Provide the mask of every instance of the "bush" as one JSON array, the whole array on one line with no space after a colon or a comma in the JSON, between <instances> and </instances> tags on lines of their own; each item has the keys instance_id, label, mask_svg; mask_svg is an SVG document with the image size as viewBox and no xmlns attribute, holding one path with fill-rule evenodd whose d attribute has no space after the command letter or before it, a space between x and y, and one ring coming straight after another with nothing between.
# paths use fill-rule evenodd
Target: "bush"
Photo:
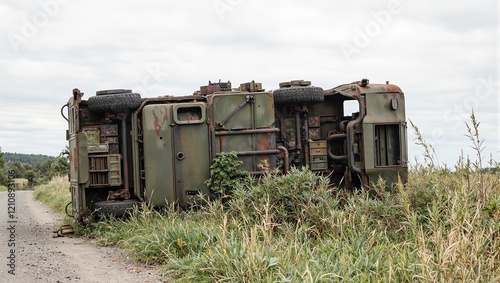
<instances>
[{"instance_id":1,"label":"bush","mask_svg":"<svg viewBox=\"0 0 500 283\"><path fill-rule=\"evenodd\" d=\"M229 201L229 213L241 219L251 225L263 223L271 227L285 223L300 224L310 227L314 227L314 233L322 233L327 226L330 219L334 211L338 206L338 200L334 197L333 190L328 187L328 179L317 175L306 168L302 170L292 168L287 175L279 175L276 171L268 173L254 186L249 186L246 184L241 184L237 186L234 192L234 198Z\"/></svg>"},{"instance_id":2,"label":"bush","mask_svg":"<svg viewBox=\"0 0 500 283\"><path fill-rule=\"evenodd\" d=\"M212 191L223 196L231 196L234 190L242 181L248 177L248 173L240 168L243 162L237 159L237 153L234 151L229 153L223 153L214 159L213 163L210 167L211 178L205 181L206 185L211 188Z\"/></svg>"}]
</instances>

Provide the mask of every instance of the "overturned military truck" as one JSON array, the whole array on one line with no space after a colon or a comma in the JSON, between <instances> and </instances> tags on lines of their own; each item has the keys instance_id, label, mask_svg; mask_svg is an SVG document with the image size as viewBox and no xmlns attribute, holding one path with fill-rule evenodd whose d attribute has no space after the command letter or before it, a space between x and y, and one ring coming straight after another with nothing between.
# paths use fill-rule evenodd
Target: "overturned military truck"
<instances>
[{"instance_id":1,"label":"overturned military truck","mask_svg":"<svg viewBox=\"0 0 500 283\"><path fill-rule=\"evenodd\" d=\"M85 100L81 91L77 89L60 111L68 122L67 136L70 152L70 183L72 215L78 221L88 220L97 212L121 216L127 209L143 201L158 207L173 202L180 207L187 207L198 202L201 195L210 196L212 191L204 183L210 176L210 167L215 157L223 153L235 151L245 170L254 175L262 174L259 164L264 161L284 174L291 168L308 166L310 170L330 178L332 186L350 189L370 186L381 177L390 187L400 180L405 183L407 176L407 143L404 94L399 87L391 84L370 84L367 79L324 90L302 80L279 83L279 90L265 91L260 83L252 81L233 89L230 82L210 82L190 96L165 96L153 98L141 98L140 94L125 89L103 90Z\"/></svg>"}]
</instances>

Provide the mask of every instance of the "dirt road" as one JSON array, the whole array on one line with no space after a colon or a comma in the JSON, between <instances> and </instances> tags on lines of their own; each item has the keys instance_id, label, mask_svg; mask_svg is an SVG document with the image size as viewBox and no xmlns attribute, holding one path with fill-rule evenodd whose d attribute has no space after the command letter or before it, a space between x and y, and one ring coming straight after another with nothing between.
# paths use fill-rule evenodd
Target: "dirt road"
<instances>
[{"instance_id":1,"label":"dirt road","mask_svg":"<svg viewBox=\"0 0 500 283\"><path fill-rule=\"evenodd\" d=\"M158 270L131 262L114 248L98 248L85 239L63 237L53 238L53 232L61 223L63 217L53 213L44 205L34 199L31 191L16 191L15 196L10 195L6 192L0 192L0 282L139 282L161 282Z\"/></svg>"}]
</instances>

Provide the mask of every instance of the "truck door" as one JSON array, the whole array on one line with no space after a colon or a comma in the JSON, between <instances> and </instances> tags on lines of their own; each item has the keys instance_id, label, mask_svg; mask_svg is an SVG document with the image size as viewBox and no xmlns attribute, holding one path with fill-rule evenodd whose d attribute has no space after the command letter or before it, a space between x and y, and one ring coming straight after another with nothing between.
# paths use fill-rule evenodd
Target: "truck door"
<instances>
[{"instance_id":1,"label":"truck door","mask_svg":"<svg viewBox=\"0 0 500 283\"><path fill-rule=\"evenodd\" d=\"M252 174L263 174L263 170L258 166L267 163L271 169L277 166L276 156L280 153L276 146L276 134L277 130L274 125L275 120L273 96L269 93L265 92L242 92L209 96L210 117L213 129L212 146L212 156L213 158L222 153L226 153L236 151L239 159L243 162L242 168Z\"/></svg>"},{"instance_id":2,"label":"truck door","mask_svg":"<svg viewBox=\"0 0 500 283\"><path fill-rule=\"evenodd\" d=\"M144 165L145 187L145 199L155 206L160 206L174 202L183 207L188 206L194 202L200 192L208 196L208 189L203 182L208 179L210 162L209 155L209 140L208 125L206 121L206 105L202 103L180 103L178 104L154 104L145 106L142 112Z\"/></svg>"}]
</instances>

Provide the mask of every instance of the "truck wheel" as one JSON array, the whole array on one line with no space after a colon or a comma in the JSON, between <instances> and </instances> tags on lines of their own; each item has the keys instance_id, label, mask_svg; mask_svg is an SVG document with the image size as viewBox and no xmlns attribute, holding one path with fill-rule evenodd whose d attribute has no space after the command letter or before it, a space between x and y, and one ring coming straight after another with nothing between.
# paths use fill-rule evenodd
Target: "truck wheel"
<instances>
[{"instance_id":1,"label":"truck wheel","mask_svg":"<svg viewBox=\"0 0 500 283\"><path fill-rule=\"evenodd\" d=\"M124 89L111 89L107 90L96 91L96 96L105 95L117 94L124 93L132 93L132 90Z\"/></svg>"},{"instance_id":2,"label":"truck wheel","mask_svg":"<svg viewBox=\"0 0 500 283\"><path fill-rule=\"evenodd\" d=\"M306 86L304 87L286 87L274 90L273 92L274 96L274 100L275 104L290 104L313 103L324 102L324 90L320 87Z\"/></svg>"},{"instance_id":3,"label":"truck wheel","mask_svg":"<svg viewBox=\"0 0 500 283\"><path fill-rule=\"evenodd\" d=\"M135 207L140 205L142 203L138 200L134 199L118 201L102 201L94 203L94 208L98 217L105 216L113 216L119 218L123 217L126 213L126 212L131 210Z\"/></svg>"},{"instance_id":4,"label":"truck wheel","mask_svg":"<svg viewBox=\"0 0 500 283\"><path fill-rule=\"evenodd\" d=\"M141 98L140 94L136 93L116 93L112 94L101 94L93 96L88 99L88 106L91 111L104 112L108 111L119 112L137 108L141 103Z\"/></svg>"}]
</instances>

